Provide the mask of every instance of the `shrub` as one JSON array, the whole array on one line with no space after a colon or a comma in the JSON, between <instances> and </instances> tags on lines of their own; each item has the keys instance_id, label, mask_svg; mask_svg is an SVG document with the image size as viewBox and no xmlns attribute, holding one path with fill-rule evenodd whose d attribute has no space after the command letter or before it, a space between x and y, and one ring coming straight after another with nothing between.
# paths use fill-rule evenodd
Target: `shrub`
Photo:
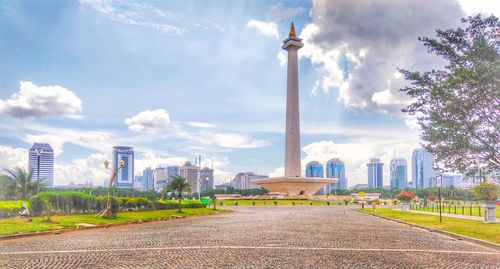
<instances>
[{"instance_id":1,"label":"shrub","mask_svg":"<svg viewBox=\"0 0 500 269\"><path fill-rule=\"evenodd\" d=\"M413 193L409 192L401 191L396 197L396 199L402 202L408 202L414 199L414 197L415 197Z\"/></svg>"},{"instance_id":2,"label":"shrub","mask_svg":"<svg viewBox=\"0 0 500 269\"><path fill-rule=\"evenodd\" d=\"M159 200L154 203L156 208L161 210L166 209L178 209L178 201L174 200ZM184 208L201 208L205 207L204 203L200 201L196 200L194 201L182 201L181 203L181 207ZM222 201L221 204L222 206Z\"/></svg>"},{"instance_id":3,"label":"shrub","mask_svg":"<svg viewBox=\"0 0 500 269\"><path fill-rule=\"evenodd\" d=\"M67 214L90 213L97 213L105 209L107 205L107 196L96 197L82 192L41 192L41 193L30 198L31 210L34 216L57 214ZM112 197L111 201L112 205L112 210L115 215L119 210L121 202L118 198Z\"/></svg>"},{"instance_id":4,"label":"shrub","mask_svg":"<svg viewBox=\"0 0 500 269\"><path fill-rule=\"evenodd\" d=\"M27 205L31 215L31 209L30 204L28 201L22 200L13 200L11 201L0 201L0 218L14 217L19 215L20 210L21 212L22 205L23 203Z\"/></svg>"},{"instance_id":5,"label":"shrub","mask_svg":"<svg viewBox=\"0 0 500 269\"><path fill-rule=\"evenodd\" d=\"M472 190L473 192L476 196L478 200L483 201L494 201L498 198L499 192L499 185L491 183L482 182L474 187Z\"/></svg>"}]
</instances>

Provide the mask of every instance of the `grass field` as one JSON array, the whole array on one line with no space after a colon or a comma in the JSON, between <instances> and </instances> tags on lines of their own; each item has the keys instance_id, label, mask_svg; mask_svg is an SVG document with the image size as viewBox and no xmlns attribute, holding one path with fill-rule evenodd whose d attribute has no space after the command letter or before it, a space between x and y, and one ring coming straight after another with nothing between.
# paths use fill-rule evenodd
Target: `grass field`
<instances>
[{"instance_id":1,"label":"grass field","mask_svg":"<svg viewBox=\"0 0 500 269\"><path fill-rule=\"evenodd\" d=\"M480 209L479 207L473 206L472 209L468 206L464 206L463 211L462 210L462 206L457 206L456 209L456 214L455 212L455 208L454 206L448 207L449 206L444 206L442 210L443 213L453 214L464 215L479 216L483 216L484 214L484 208L481 208L481 215L479 215ZM415 210L434 212L439 212L439 206L438 206L434 208L421 208ZM495 212L496 218L500 218L500 207L497 206Z\"/></svg>"},{"instance_id":2,"label":"grass field","mask_svg":"<svg viewBox=\"0 0 500 269\"><path fill-rule=\"evenodd\" d=\"M78 223L99 224L111 224L124 223L130 221L136 221L140 220L144 221L162 218L166 218L176 216L206 215L221 212L225 212L225 210L219 210L215 211L207 208L184 208L182 213L178 213L176 209L166 210L143 211L129 212L119 212L117 219L98 219L95 214L75 215L66 215L54 216L51 218L54 223L47 223L43 222L41 217L34 217L32 222L28 222L24 219L18 218L14 218L0 219L0 235L6 235L22 233L26 233L76 227Z\"/></svg>"},{"instance_id":3,"label":"grass field","mask_svg":"<svg viewBox=\"0 0 500 269\"><path fill-rule=\"evenodd\" d=\"M246 200L240 199L242 200L217 200L217 207L222 203L226 206L253 206L255 202L255 206L275 206L275 201L277 206L292 206L295 202L295 206L306 206L315 205L322 205L326 206L328 205L326 201L294 200L284 200L280 199L272 200ZM330 205L338 205L338 202L330 202ZM237 205L236 204L237 201Z\"/></svg>"},{"instance_id":4,"label":"grass field","mask_svg":"<svg viewBox=\"0 0 500 269\"><path fill-rule=\"evenodd\" d=\"M370 213L408 222L413 223L427 227L446 231L454 233L497 243L500 243L500 223L490 224L485 224L479 221L443 217L443 223L439 224L439 216L435 216L404 212L394 210L390 208L381 208L376 210L370 209L363 209L359 211Z\"/></svg>"}]
</instances>

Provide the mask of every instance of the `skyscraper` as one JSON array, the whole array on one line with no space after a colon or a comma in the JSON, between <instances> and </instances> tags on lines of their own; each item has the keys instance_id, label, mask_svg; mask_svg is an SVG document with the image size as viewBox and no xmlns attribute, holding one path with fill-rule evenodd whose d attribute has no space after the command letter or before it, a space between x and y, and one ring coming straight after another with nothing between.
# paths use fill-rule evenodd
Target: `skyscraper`
<instances>
[{"instance_id":1,"label":"skyscraper","mask_svg":"<svg viewBox=\"0 0 500 269\"><path fill-rule=\"evenodd\" d=\"M149 167L143 170L142 178L143 176L142 182L144 190L148 191L153 190L154 186L154 170Z\"/></svg>"},{"instance_id":2,"label":"skyscraper","mask_svg":"<svg viewBox=\"0 0 500 269\"><path fill-rule=\"evenodd\" d=\"M397 159L392 159L390 163L390 185L391 189L403 189L407 187L407 163L405 159L401 158L395 158Z\"/></svg>"},{"instance_id":3,"label":"skyscraper","mask_svg":"<svg viewBox=\"0 0 500 269\"><path fill-rule=\"evenodd\" d=\"M414 188L425 188L436 187L437 183L434 177L435 176L435 172L433 168L434 158L432 154L423 148L419 148L414 150L412 156L412 180Z\"/></svg>"},{"instance_id":4,"label":"skyscraper","mask_svg":"<svg viewBox=\"0 0 500 269\"><path fill-rule=\"evenodd\" d=\"M200 169L200 171L201 191L208 190L212 190L214 187L214 170L207 167L204 167L206 168Z\"/></svg>"},{"instance_id":5,"label":"skyscraper","mask_svg":"<svg viewBox=\"0 0 500 269\"><path fill-rule=\"evenodd\" d=\"M192 165L191 162L187 161L179 169L180 175L186 178L187 178L191 185L191 191L194 193L199 193L200 191L200 173L199 175L200 170L198 166Z\"/></svg>"},{"instance_id":6,"label":"skyscraper","mask_svg":"<svg viewBox=\"0 0 500 269\"><path fill-rule=\"evenodd\" d=\"M45 143L34 143L29 152L29 169L33 171L33 176L32 180L36 182L39 178L42 185L52 187L53 186L54 154L53 150L49 144ZM40 162L38 165L38 157L40 157ZM40 170L37 169L39 164Z\"/></svg>"},{"instance_id":7,"label":"skyscraper","mask_svg":"<svg viewBox=\"0 0 500 269\"><path fill-rule=\"evenodd\" d=\"M154 181L153 185L155 190L158 191L162 191L171 181L172 176L176 176L180 175L180 167L178 166L169 166L167 167L159 167L154 170L154 174L153 177Z\"/></svg>"},{"instance_id":8,"label":"skyscraper","mask_svg":"<svg viewBox=\"0 0 500 269\"><path fill-rule=\"evenodd\" d=\"M236 175L231 182L231 185L236 189L249 189L260 188L260 186L251 183L251 180L256 179L264 179L269 177L265 175L258 175L253 172L241 172Z\"/></svg>"},{"instance_id":9,"label":"skyscraper","mask_svg":"<svg viewBox=\"0 0 500 269\"><path fill-rule=\"evenodd\" d=\"M383 188L383 165L384 165L380 160L379 158L372 158L368 164L367 162L368 178L368 187L371 188Z\"/></svg>"},{"instance_id":10,"label":"skyscraper","mask_svg":"<svg viewBox=\"0 0 500 269\"><path fill-rule=\"evenodd\" d=\"M329 160L326 165L326 177L329 178L338 178L340 182L332 184L329 184L329 188L328 193L331 193L332 190L341 189L347 189L347 180L345 176L345 165L343 161L342 161L338 158L334 158L330 160Z\"/></svg>"},{"instance_id":11,"label":"skyscraper","mask_svg":"<svg viewBox=\"0 0 500 269\"><path fill-rule=\"evenodd\" d=\"M120 146L114 146L113 149L113 169L117 170L116 181L116 188L128 188L132 189L134 184L133 185L134 177L134 152L132 147ZM122 159L124 162L124 166L121 168L119 168L119 163Z\"/></svg>"},{"instance_id":12,"label":"skyscraper","mask_svg":"<svg viewBox=\"0 0 500 269\"><path fill-rule=\"evenodd\" d=\"M306 164L306 169L305 173L306 177L321 178L325 177L324 176L324 174L323 165L317 161L312 161ZM319 190L316 194L319 195L323 195L327 193L326 190L327 187L325 185L323 188Z\"/></svg>"}]
</instances>

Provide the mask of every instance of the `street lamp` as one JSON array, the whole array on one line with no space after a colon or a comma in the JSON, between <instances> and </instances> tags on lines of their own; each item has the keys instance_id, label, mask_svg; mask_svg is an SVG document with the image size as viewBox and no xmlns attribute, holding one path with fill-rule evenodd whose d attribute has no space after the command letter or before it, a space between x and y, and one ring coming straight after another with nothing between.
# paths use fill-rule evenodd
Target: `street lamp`
<instances>
[{"instance_id":1,"label":"street lamp","mask_svg":"<svg viewBox=\"0 0 500 269\"><path fill-rule=\"evenodd\" d=\"M120 160L118 164L119 164L119 166L116 171L113 169L110 180L109 185L107 199L107 205L98 218L102 218L104 216L109 218L112 214L111 195L111 193L112 187L114 183L114 180L117 174L118 170L122 169L125 165L125 164L124 160ZM110 161L106 160L103 162L106 169L110 168L109 167Z\"/></svg>"},{"instance_id":2,"label":"street lamp","mask_svg":"<svg viewBox=\"0 0 500 269\"><path fill-rule=\"evenodd\" d=\"M440 179L438 187L438 191L439 207L439 213L440 223L442 223L442 199L441 195L442 177L442 172L440 171L436 161L435 161L433 165L433 169L436 171L439 171L435 174L436 180L436 184L438 184L437 179L439 175L439 177Z\"/></svg>"},{"instance_id":3,"label":"street lamp","mask_svg":"<svg viewBox=\"0 0 500 269\"><path fill-rule=\"evenodd\" d=\"M39 194L40 188L40 159L41 155L43 152L43 148L39 147L37 147L36 146L35 151L37 155L37 194Z\"/></svg>"}]
</instances>

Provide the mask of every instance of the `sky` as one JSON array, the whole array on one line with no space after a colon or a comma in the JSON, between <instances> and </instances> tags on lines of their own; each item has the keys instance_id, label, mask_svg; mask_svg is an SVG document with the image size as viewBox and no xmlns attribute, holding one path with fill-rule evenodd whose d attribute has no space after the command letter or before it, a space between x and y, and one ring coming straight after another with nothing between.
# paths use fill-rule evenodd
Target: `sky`
<instances>
[{"instance_id":1,"label":"sky","mask_svg":"<svg viewBox=\"0 0 500 269\"><path fill-rule=\"evenodd\" d=\"M500 13L500 4L496 1L432 1L410 0L350 1L346 0L316 1L128 1L96 0L62 1L9 1L0 5L0 168L27 167L29 149L34 142L50 143L55 151L54 185L91 182L101 185L109 173L104 169L103 161L111 158L112 146L134 146L136 175L147 167L178 165L201 154L203 166L215 167L215 184L231 180L236 173L247 171L274 176L283 175L286 83L286 53L280 48L293 20L304 46L299 52L299 71L302 165L314 159L323 163L332 158L344 160L349 186L367 182L367 160L378 156L384 163L384 185L389 185L389 162L392 157L406 158L409 164L412 150L420 146L418 125L400 110L411 101L397 90L406 85L397 68L422 71L446 66L441 59L428 53L417 37L435 37L435 29L459 28L461 18L479 13L485 16Z\"/></svg>"}]
</instances>

